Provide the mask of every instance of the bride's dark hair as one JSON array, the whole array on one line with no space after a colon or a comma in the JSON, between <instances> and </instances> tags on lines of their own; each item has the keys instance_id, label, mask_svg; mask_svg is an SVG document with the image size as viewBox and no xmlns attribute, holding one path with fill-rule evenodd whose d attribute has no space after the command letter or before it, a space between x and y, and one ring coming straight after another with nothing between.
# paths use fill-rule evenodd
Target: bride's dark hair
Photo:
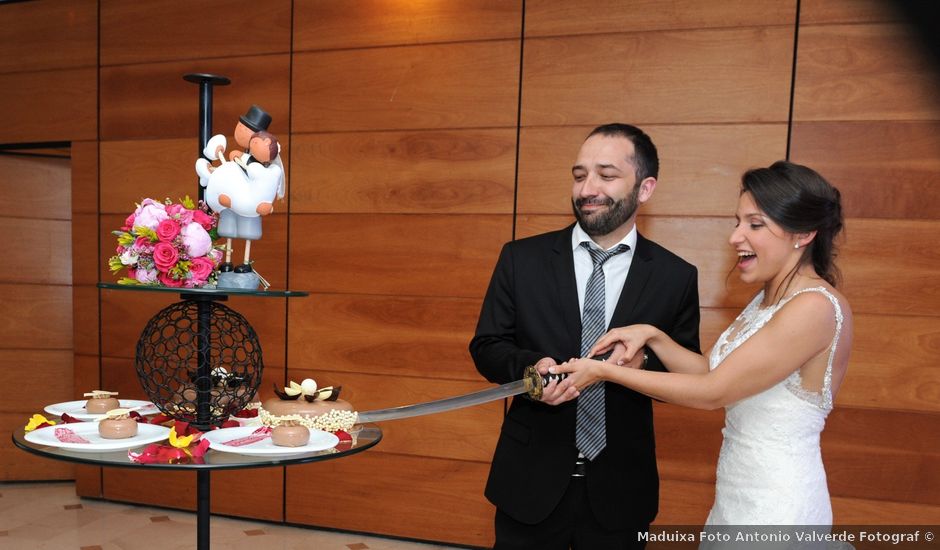
<instances>
[{"instance_id":1,"label":"bride's dark hair","mask_svg":"<svg viewBox=\"0 0 940 550\"><path fill-rule=\"evenodd\" d=\"M749 170L743 175L741 193L749 192L759 209L788 233L796 234L816 231L816 236L803 250L800 266L811 262L817 274L835 287L842 277L834 262L836 254L835 238L843 228L843 217L840 192L820 175L810 168L787 161L777 161L769 167Z\"/></svg>"}]
</instances>

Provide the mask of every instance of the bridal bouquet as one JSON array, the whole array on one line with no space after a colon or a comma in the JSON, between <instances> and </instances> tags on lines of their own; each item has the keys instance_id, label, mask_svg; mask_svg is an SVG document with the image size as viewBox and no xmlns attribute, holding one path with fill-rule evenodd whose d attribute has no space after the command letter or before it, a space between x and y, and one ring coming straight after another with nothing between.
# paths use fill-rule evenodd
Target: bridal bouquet
<instances>
[{"instance_id":1,"label":"bridal bouquet","mask_svg":"<svg viewBox=\"0 0 940 550\"><path fill-rule=\"evenodd\" d=\"M109 259L109 268L113 274L127 268L127 275L118 280L118 284L195 288L215 283L218 275L217 270L223 256L223 248L214 245L218 220L202 202L197 206L188 196L176 204L167 198L163 203L146 198L127 219L121 229L112 232L117 238L116 254Z\"/></svg>"}]
</instances>

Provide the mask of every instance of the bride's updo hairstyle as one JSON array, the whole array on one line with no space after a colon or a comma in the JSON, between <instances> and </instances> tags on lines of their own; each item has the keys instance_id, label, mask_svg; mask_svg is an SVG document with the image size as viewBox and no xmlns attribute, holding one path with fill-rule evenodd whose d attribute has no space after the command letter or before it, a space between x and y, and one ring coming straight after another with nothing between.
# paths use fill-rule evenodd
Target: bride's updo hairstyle
<instances>
[{"instance_id":1,"label":"bride's updo hairstyle","mask_svg":"<svg viewBox=\"0 0 940 550\"><path fill-rule=\"evenodd\" d=\"M743 175L741 193L749 192L756 205L771 219L788 233L795 234L816 231L816 236L804 249L800 264L812 263L817 274L835 287L841 276L834 262L836 254L835 239L843 227L843 218L840 192L815 171L807 167L786 161L777 161L769 167L750 170Z\"/></svg>"}]
</instances>

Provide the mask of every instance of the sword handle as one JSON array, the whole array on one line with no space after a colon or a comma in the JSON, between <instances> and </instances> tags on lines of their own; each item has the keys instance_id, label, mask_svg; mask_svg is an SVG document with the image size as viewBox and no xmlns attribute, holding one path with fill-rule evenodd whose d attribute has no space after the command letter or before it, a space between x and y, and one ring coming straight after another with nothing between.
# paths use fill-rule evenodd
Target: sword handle
<instances>
[{"instance_id":1,"label":"sword handle","mask_svg":"<svg viewBox=\"0 0 940 550\"><path fill-rule=\"evenodd\" d=\"M527 366L524 372L524 378L526 382L528 396L535 400L540 400L542 396L543 388L553 380L559 383L567 377L569 373L550 374L542 376L538 372L534 366Z\"/></svg>"}]
</instances>

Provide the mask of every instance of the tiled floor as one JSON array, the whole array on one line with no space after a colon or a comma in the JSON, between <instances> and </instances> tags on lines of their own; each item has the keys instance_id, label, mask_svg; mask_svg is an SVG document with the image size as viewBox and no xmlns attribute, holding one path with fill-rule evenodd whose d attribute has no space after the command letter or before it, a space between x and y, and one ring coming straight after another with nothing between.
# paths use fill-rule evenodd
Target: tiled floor
<instances>
[{"instance_id":1,"label":"tiled floor","mask_svg":"<svg viewBox=\"0 0 940 550\"><path fill-rule=\"evenodd\" d=\"M71 482L50 483L0 483L0 550L181 550L196 549L196 515L191 513L78 498ZM210 525L212 550L292 550L296 549L337 550L444 550L456 547L411 542L347 533L324 531L214 516Z\"/></svg>"}]
</instances>

